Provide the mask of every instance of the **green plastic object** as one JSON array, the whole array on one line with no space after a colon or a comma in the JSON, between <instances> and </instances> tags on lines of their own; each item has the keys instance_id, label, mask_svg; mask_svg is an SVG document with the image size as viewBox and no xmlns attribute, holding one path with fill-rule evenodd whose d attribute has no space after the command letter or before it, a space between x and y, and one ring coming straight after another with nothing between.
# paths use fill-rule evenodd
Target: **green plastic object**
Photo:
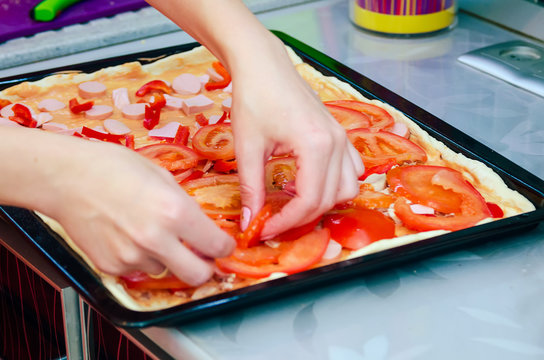
<instances>
[{"instance_id":1,"label":"green plastic object","mask_svg":"<svg viewBox=\"0 0 544 360\"><path fill-rule=\"evenodd\" d=\"M45 22L54 20L58 15L61 12L68 7L83 0L45 0L40 3L34 8L33 15L35 20Z\"/></svg>"}]
</instances>

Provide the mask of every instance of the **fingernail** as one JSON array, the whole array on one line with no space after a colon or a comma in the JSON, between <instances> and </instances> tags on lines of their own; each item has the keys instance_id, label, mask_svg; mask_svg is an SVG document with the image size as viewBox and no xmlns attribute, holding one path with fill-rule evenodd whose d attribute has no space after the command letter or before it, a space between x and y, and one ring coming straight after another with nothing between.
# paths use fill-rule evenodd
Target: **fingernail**
<instances>
[{"instance_id":1,"label":"fingernail","mask_svg":"<svg viewBox=\"0 0 544 360\"><path fill-rule=\"evenodd\" d=\"M242 231L245 231L249 224L249 223L251 216L251 210L247 207L243 206L242 209L241 219L240 226Z\"/></svg>"}]
</instances>

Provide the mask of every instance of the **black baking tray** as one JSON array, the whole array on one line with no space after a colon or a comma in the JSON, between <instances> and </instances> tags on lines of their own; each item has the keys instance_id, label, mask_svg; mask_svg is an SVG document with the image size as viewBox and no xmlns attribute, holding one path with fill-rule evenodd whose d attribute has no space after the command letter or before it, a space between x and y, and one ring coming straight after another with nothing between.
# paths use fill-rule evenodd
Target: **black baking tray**
<instances>
[{"instance_id":1,"label":"black baking tray","mask_svg":"<svg viewBox=\"0 0 544 360\"><path fill-rule=\"evenodd\" d=\"M163 310L144 312L129 310L116 301L85 262L55 233L50 230L33 212L25 209L4 206L0 208L5 218L11 221L43 255L50 259L54 264L68 279L88 303L114 324L125 327L172 326L244 306L270 300L329 283L393 266L487 240L504 238L506 234L513 233L532 228L544 219L544 181L482 144L410 102L366 77L284 33L274 32L306 62L327 76L333 76L351 85L367 98L378 99L391 105L404 113L432 136L445 144L454 151L484 163L498 173L509 187L516 190L529 199L537 209L531 212L431 238L357 258L313 269L296 274L198 300ZM123 56L18 76L0 80L0 90L23 81L34 81L54 73L73 71L92 72L102 68L136 60L145 63L196 47L198 42L184 45Z\"/></svg>"}]
</instances>

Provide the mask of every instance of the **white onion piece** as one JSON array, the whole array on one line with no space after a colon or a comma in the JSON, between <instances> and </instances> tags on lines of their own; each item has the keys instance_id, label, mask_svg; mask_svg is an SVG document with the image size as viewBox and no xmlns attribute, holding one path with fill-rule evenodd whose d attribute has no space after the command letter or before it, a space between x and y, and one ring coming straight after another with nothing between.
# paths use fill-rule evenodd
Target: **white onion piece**
<instances>
[{"instance_id":1,"label":"white onion piece","mask_svg":"<svg viewBox=\"0 0 544 360\"><path fill-rule=\"evenodd\" d=\"M370 174L363 182L363 183L367 183L372 185L375 191L381 191L385 189L386 187L386 175L385 173L383 174Z\"/></svg>"},{"instance_id":2,"label":"white onion piece","mask_svg":"<svg viewBox=\"0 0 544 360\"><path fill-rule=\"evenodd\" d=\"M406 124L398 122L395 122L390 132L403 137L408 138L408 137L410 133L408 128Z\"/></svg>"},{"instance_id":3,"label":"white onion piece","mask_svg":"<svg viewBox=\"0 0 544 360\"><path fill-rule=\"evenodd\" d=\"M416 214L427 215L433 215L435 212L436 211L432 208L424 205L418 204L411 204L410 207L412 212Z\"/></svg>"},{"instance_id":4,"label":"white onion piece","mask_svg":"<svg viewBox=\"0 0 544 360\"><path fill-rule=\"evenodd\" d=\"M336 240L331 239L323 256L323 259L329 260L338 257L340 254L342 249L342 245L335 241Z\"/></svg>"}]
</instances>

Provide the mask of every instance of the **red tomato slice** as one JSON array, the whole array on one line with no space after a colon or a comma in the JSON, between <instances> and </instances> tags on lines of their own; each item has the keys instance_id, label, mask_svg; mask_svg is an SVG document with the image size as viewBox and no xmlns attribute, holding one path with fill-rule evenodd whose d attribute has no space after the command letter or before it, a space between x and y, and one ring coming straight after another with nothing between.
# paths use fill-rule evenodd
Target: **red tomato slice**
<instances>
[{"instance_id":1,"label":"red tomato slice","mask_svg":"<svg viewBox=\"0 0 544 360\"><path fill-rule=\"evenodd\" d=\"M239 219L241 208L241 198L239 188L239 179L237 175L231 175L222 175L208 176L193 180L188 181L181 184L182 188L197 201L205 213L213 218Z\"/></svg>"},{"instance_id":2,"label":"red tomato slice","mask_svg":"<svg viewBox=\"0 0 544 360\"><path fill-rule=\"evenodd\" d=\"M338 100L336 101L331 101L325 102L326 106L330 105L342 107L357 111L367 115L369 123L367 127L376 130L386 130L391 128L394 124L394 120L392 116L385 110L375 105L355 100Z\"/></svg>"},{"instance_id":3,"label":"red tomato slice","mask_svg":"<svg viewBox=\"0 0 544 360\"><path fill-rule=\"evenodd\" d=\"M252 265L242 261L233 256L225 258L216 259L216 263L220 270L229 273L234 273L242 277L253 278L261 278L266 277L275 272L281 272L291 274L299 272L307 269L320 261L327 248L330 237L328 229L320 229L305 235L291 242L285 243L291 246L284 245L282 252L273 263L262 265ZM256 251L255 247L246 250ZM258 245L260 247L267 245Z\"/></svg>"},{"instance_id":4,"label":"red tomato slice","mask_svg":"<svg viewBox=\"0 0 544 360\"><path fill-rule=\"evenodd\" d=\"M212 160L219 160L217 159L229 160L234 159L235 155L234 150L234 139L232 129L230 124L216 124L204 126L197 131L193 137L192 141L192 145L195 151L203 157Z\"/></svg>"},{"instance_id":5,"label":"red tomato slice","mask_svg":"<svg viewBox=\"0 0 544 360\"><path fill-rule=\"evenodd\" d=\"M363 209L355 209L351 211L335 214L325 215L323 222L323 226L330 230L331 238L338 242L345 248L353 250L359 249L370 244L378 240L392 238L395 236L395 226L394 221L377 210Z\"/></svg>"},{"instance_id":6,"label":"red tomato slice","mask_svg":"<svg viewBox=\"0 0 544 360\"><path fill-rule=\"evenodd\" d=\"M438 171L449 171L457 173L455 170L439 166L419 165L421 166L407 166L394 168L387 173L387 181L390 189L395 193L406 198L414 203L424 205L432 208L439 212L446 214L453 213L461 213L462 196L450 189L444 187L438 184L433 184L432 180Z\"/></svg>"},{"instance_id":7,"label":"red tomato slice","mask_svg":"<svg viewBox=\"0 0 544 360\"><path fill-rule=\"evenodd\" d=\"M283 190L287 183L295 180L297 171L296 164L296 158L291 156L287 157L281 157L272 159L267 162L265 166L265 180L266 190L269 191Z\"/></svg>"},{"instance_id":8,"label":"red tomato slice","mask_svg":"<svg viewBox=\"0 0 544 360\"><path fill-rule=\"evenodd\" d=\"M367 115L355 110L340 106L337 106L329 103L325 103L325 105L331 114L346 131L349 130L361 128L366 128L370 127L371 123L370 119Z\"/></svg>"},{"instance_id":9,"label":"red tomato slice","mask_svg":"<svg viewBox=\"0 0 544 360\"><path fill-rule=\"evenodd\" d=\"M375 132L368 129L355 129L347 132L347 136L354 146L359 152L366 168L371 168L377 166L386 164L393 159L398 165L408 162L424 162L427 158L425 151L421 147L407 139L397 135L384 131Z\"/></svg>"},{"instance_id":10,"label":"red tomato slice","mask_svg":"<svg viewBox=\"0 0 544 360\"><path fill-rule=\"evenodd\" d=\"M261 209L255 216L248 225L247 229L238 235L237 238L238 247L243 249L254 246L258 244L260 240L260 235L263 229L266 222L272 215L272 205L266 203Z\"/></svg>"},{"instance_id":11,"label":"red tomato slice","mask_svg":"<svg viewBox=\"0 0 544 360\"><path fill-rule=\"evenodd\" d=\"M164 277L157 279L150 277L147 273L140 271L136 271L126 275L120 276L120 278L124 283L128 289L139 290L177 290L191 288L191 286L185 283L173 275L174 274L169 273Z\"/></svg>"},{"instance_id":12,"label":"red tomato slice","mask_svg":"<svg viewBox=\"0 0 544 360\"><path fill-rule=\"evenodd\" d=\"M195 167L198 163L199 157L192 149L180 144L152 144L136 149L136 151L160 166L172 172L177 172Z\"/></svg>"},{"instance_id":13,"label":"red tomato slice","mask_svg":"<svg viewBox=\"0 0 544 360\"><path fill-rule=\"evenodd\" d=\"M400 168L399 174L393 173L392 177L406 178L410 178L410 184L406 193L415 198L413 194L417 194L418 203L433 207L430 204L441 209L455 210L448 213L431 216L413 213L407 200L402 197L395 202L395 213L406 227L418 231L424 231L441 229L454 231L469 227L492 215L485 200L481 195L469 182L465 180L460 172L449 168L434 166L411 166ZM407 188L403 183L397 192L404 192ZM404 172L408 172L408 176L402 176ZM447 200L449 195L451 199Z\"/></svg>"}]
</instances>

